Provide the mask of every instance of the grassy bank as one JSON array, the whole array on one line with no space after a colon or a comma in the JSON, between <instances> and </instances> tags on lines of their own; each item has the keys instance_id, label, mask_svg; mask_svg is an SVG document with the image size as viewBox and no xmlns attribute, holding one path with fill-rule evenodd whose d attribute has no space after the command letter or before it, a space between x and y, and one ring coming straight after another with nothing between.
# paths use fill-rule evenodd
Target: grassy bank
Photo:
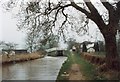
<instances>
[{"instance_id":1,"label":"grassy bank","mask_svg":"<svg viewBox=\"0 0 120 82\"><path fill-rule=\"evenodd\" d=\"M107 78L105 79L112 80L119 80L120 78L120 71L119 71L115 69L109 69L106 67L105 60L105 52L96 52L92 53L83 53L81 54L83 58L92 64L96 65L98 74L96 75L100 77L99 78L103 79Z\"/></svg>"},{"instance_id":2,"label":"grassy bank","mask_svg":"<svg viewBox=\"0 0 120 82\"><path fill-rule=\"evenodd\" d=\"M80 55L80 54L75 53L71 52L67 52L68 59L66 61L63 65L61 69L57 78L57 80L68 80L69 75L68 77L69 73L68 75L71 66L72 64L76 64L75 63L80 65L80 69L82 73L86 80L97 80L104 79L102 77L98 77L97 74L96 70L95 69L96 67L88 62L89 61L84 60ZM66 72L66 76L64 75Z\"/></svg>"},{"instance_id":3,"label":"grassy bank","mask_svg":"<svg viewBox=\"0 0 120 82\"><path fill-rule=\"evenodd\" d=\"M7 55L0 56L0 60L2 64L14 62L19 62L32 60L44 57L43 53L37 52L33 52L35 53L25 54L20 54L12 55L9 57L7 57Z\"/></svg>"},{"instance_id":4,"label":"grassy bank","mask_svg":"<svg viewBox=\"0 0 120 82\"><path fill-rule=\"evenodd\" d=\"M64 52L67 54L68 58L63 64L58 75L57 80L67 80L69 78L65 76L62 76L62 74L66 73L64 72L68 73L70 69L70 65L71 66L73 62L71 61L70 52L68 51Z\"/></svg>"}]
</instances>

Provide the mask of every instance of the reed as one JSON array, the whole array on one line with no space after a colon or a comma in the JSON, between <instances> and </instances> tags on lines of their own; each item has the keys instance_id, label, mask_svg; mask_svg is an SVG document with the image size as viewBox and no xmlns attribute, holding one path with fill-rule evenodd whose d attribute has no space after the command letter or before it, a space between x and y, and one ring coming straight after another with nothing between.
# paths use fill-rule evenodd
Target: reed
<instances>
[{"instance_id":1,"label":"reed","mask_svg":"<svg viewBox=\"0 0 120 82\"><path fill-rule=\"evenodd\" d=\"M7 57L7 55L4 55L0 56L0 61L2 64L7 63L16 62L27 61L36 59L41 58L45 57L44 56L44 54L39 52L33 52L35 53L22 54L11 55L10 57Z\"/></svg>"}]
</instances>

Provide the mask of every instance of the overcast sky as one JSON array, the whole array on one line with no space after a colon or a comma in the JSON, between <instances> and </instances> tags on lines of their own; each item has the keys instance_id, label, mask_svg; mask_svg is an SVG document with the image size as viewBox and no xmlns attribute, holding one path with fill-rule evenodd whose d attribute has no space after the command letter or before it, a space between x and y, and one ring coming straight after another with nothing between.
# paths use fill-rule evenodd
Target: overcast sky
<instances>
[{"instance_id":1,"label":"overcast sky","mask_svg":"<svg viewBox=\"0 0 120 82\"><path fill-rule=\"evenodd\" d=\"M0 35L0 39L1 41L12 42L19 44L18 48L19 46L19 48L23 48L25 44L25 40L24 42L25 37L25 33L20 31L17 31L17 25L16 27L17 22L15 18L13 18L13 15L14 11L13 13L9 12L7 12L3 11L2 7L0 7L0 32L1 30ZM90 32L90 36L86 36L88 35L84 36L81 37L76 35L75 36L74 32L70 32L72 33L68 36L74 38L78 41L76 42L82 42L87 40L88 42L88 40L91 41L95 41L97 37L97 40L103 40L103 38L99 32L97 34L96 31L97 26L93 23L90 23L89 26L93 28L89 30ZM98 34L98 36L95 35ZM61 43L63 43L62 41Z\"/></svg>"},{"instance_id":2,"label":"overcast sky","mask_svg":"<svg viewBox=\"0 0 120 82\"><path fill-rule=\"evenodd\" d=\"M10 12L7 12L3 11L3 10L0 6L0 32L1 30L0 35L0 41L13 42L19 44L19 46L17 47L22 48L24 47L24 43L25 33L24 33L20 31L18 31L16 24L16 20L15 20Z\"/></svg>"}]
</instances>

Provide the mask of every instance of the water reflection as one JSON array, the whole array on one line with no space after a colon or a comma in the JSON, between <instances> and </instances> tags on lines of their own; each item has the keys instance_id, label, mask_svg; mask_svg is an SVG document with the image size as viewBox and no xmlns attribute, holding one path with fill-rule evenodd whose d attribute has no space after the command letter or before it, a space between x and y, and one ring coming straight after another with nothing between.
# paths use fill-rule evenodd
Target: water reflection
<instances>
[{"instance_id":1,"label":"water reflection","mask_svg":"<svg viewBox=\"0 0 120 82\"><path fill-rule=\"evenodd\" d=\"M2 68L2 79L5 80L56 80L57 76L62 64L67 58L65 57L52 57L46 56L45 58L34 60L20 63L8 65L3 65Z\"/></svg>"}]
</instances>

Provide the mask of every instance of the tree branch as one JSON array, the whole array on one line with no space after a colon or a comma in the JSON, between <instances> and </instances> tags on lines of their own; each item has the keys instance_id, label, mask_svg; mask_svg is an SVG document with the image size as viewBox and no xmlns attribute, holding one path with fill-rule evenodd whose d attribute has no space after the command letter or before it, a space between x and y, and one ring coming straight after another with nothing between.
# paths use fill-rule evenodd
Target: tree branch
<instances>
[{"instance_id":1,"label":"tree branch","mask_svg":"<svg viewBox=\"0 0 120 82\"><path fill-rule=\"evenodd\" d=\"M114 8L110 3L105 0L103 1L104 0L100 0L101 2L108 11L111 11L112 10L113 12Z\"/></svg>"},{"instance_id":2,"label":"tree branch","mask_svg":"<svg viewBox=\"0 0 120 82\"><path fill-rule=\"evenodd\" d=\"M87 17L90 17L90 13L86 10L80 7L76 4L74 3L76 2L71 1L71 3L72 7L73 7L85 14Z\"/></svg>"},{"instance_id":3,"label":"tree branch","mask_svg":"<svg viewBox=\"0 0 120 82\"><path fill-rule=\"evenodd\" d=\"M62 26L66 23L68 15L67 17L67 14L64 13L64 7L62 10L62 14L64 15L65 19L63 23L62 22Z\"/></svg>"},{"instance_id":4,"label":"tree branch","mask_svg":"<svg viewBox=\"0 0 120 82\"><path fill-rule=\"evenodd\" d=\"M66 7L73 6L70 4L68 4L64 6L60 6L60 4L57 5L57 6L50 10L49 11L47 14L49 14L53 11L59 8L61 9ZM45 12L46 14L47 9Z\"/></svg>"},{"instance_id":5,"label":"tree branch","mask_svg":"<svg viewBox=\"0 0 120 82\"><path fill-rule=\"evenodd\" d=\"M90 0L84 0L85 3L89 9L91 13L98 13L97 9L94 7Z\"/></svg>"},{"instance_id":6,"label":"tree branch","mask_svg":"<svg viewBox=\"0 0 120 82\"><path fill-rule=\"evenodd\" d=\"M113 24L113 20L115 23L116 21L112 19L114 18L118 18L116 17L115 16L115 10L113 6L108 2L106 0L102 1L104 0L100 0L101 2L108 11L109 13L109 24Z\"/></svg>"},{"instance_id":7,"label":"tree branch","mask_svg":"<svg viewBox=\"0 0 120 82\"><path fill-rule=\"evenodd\" d=\"M115 12L117 20L119 21L120 19L120 0L117 4L116 12Z\"/></svg>"}]
</instances>

